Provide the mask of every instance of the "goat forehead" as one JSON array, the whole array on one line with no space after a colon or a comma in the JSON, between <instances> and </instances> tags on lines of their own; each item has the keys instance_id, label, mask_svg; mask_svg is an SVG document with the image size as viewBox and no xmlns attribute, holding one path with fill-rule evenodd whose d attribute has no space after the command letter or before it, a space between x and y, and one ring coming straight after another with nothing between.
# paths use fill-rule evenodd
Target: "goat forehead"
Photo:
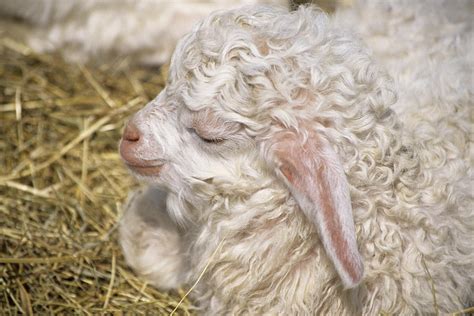
<instances>
[{"instance_id":1,"label":"goat forehead","mask_svg":"<svg viewBox=\"0 0 474 316\"><path fill-rule=\"evenodd\" d=\"M371 87L374 83L370 76L354 78L356 74L372 73L366 71L371 63L364 50L343 35L334 35L323 14L309 17L302 14L282 12L263 8L252 11L242 10L238 13L216 14L198 27L179 45L173 60L170 78L170 83L181 103L191 110L198 111L208 108L217 109L237 122L250 126L253 131L262 130L262 127L276 121L288 127L296 127L298 118L313 119L317 117L335 117L335 106L339 112L349 110L349 105L359 86L353 84L358 80ZM348 95L346 100L334 91L340 91ZM276 23L274 29L270 28L272 21ZM234 35L230 37L222 36L225 33ZM302 20L306 23L290 23Z\"/></svg>"}]
</instances>

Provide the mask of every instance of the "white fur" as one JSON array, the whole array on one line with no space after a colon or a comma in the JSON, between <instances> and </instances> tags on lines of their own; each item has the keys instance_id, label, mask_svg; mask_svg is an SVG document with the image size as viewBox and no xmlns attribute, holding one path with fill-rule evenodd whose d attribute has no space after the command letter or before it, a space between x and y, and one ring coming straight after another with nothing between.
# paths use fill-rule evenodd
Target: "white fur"
<instances>
[{"instance_id":1,"label":"white fur","mask_svg":"<svg viewBox=\"0 0 474 316\"><path fill-rule=\"evenodd\" d=\"M41 52L49 52L59 50L69 61L82 62L108 58L112 56L127 56L131 61L146 64L160 64L168 62L178 39L188 32L195 23L215 10L240 6L244 4L265 3L279 4L283 6L288 5L286 0L240 0L236 1L224 0L190 1L138 0L0 0L0 15L20 18L32 25L27 32L26 42L35 50Z\"/></svg>"},{"instance_id":2,"label":"white fur","mask_svg":"<svg viewBox=\"0 0 474 316\"><path fill-rule=\"evenodd\" d=\"M192 285L206 265L207 270L192 294L201 311L207 315L259 314L280 315L375 315L383 312L397 315L447 313L462 309L474 296L474 225L470 144L472 140L472 60L469 49L472 27L470 21L449 2L414 2L393 0L384 2L361 1L354 9L341 12L333 20L314 9L303 7L294 12L262 6L215 12L181 40L173 56L168 87L131 120L143 134L134 153L142 161L161 161L163 166L159 174L139 177L166 194L167 216L163 211L164 196L156 205L143 206L141 192L131 203L121 224L122 245L128 262L140 273L147 274L153 284L166 288L182 279L182 286ZM314 132L328 140L340 160L348 182L358 247L365 266L364 278L358 287L345 291L312 222L302 212L295 198L275 171L272 147L276 134L286 130L304 139ZM145 228L153 242L134 236L143 214L156 217L156 228ZM157 231L169 226L176 251L162 251L169 240ZM348 28L355 30L372 49L373 56ZM205 142L202 133L212 134L224 142ZM144 273L142 267L161 267ZM221 249L210 259L219 244ZM161 269L162 262L170 263Z\"/></svg>"}]
</instances>

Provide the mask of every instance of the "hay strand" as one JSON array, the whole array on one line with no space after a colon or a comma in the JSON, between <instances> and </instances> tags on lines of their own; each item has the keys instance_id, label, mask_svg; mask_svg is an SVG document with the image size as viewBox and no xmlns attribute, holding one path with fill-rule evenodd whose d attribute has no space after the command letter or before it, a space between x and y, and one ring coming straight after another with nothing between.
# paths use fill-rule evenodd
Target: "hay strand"
<instances>
[{"instance_id":1,"label":"hay strand","mask_svg":"<svg viewBox=\"0 0 474 316\"><path fill-rule=\"evenodd\" d=\"M194 283L182 297L170 314L170 316L173 316L181 305L187 298L189 295L195 288L205 274L209 266L212 262L215 257L215 256L219 251L223 244L225 240L225 238L223 238L219 243L218 245L208 260L205 266Z\"/></svg>"}]
</instances>

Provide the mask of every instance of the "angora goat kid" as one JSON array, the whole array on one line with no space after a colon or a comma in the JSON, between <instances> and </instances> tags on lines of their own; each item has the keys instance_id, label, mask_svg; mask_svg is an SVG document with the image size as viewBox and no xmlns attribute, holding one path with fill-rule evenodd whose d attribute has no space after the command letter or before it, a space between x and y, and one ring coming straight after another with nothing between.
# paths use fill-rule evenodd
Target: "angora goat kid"
<instances>
[{"instance_id":1,"label":"angora goat kid","mask_svg":"<svg viewBox=\"0 0 474 316\"><path fill-rule=\"evenodd\" d=\"M121 241L127 261L137 272L157 287L165 289L197 285L191 293L200 310L207 315L374 315L385 312L399 315L457 311L469 304L473 296L474 268L473 216L469 161L471 88L468 78L472 64L463 51L467 47L465 29L452 27L452 31L432 39L431 50L415 58L392 80L358 39L315 8L301 7L295 12L264 6L213 13L180 41L173 57L167 87L150 103L132 118L125 130L120 148L123 159L134 175L150 184L148 188L135 193L128 203L121 225ZM388 48L410 47L403 38L385 36ZM395 10L380 9L388 24ZM420 14L415 20L406 20L404 26L424 22Z\"/></svg>"}]
</instances>

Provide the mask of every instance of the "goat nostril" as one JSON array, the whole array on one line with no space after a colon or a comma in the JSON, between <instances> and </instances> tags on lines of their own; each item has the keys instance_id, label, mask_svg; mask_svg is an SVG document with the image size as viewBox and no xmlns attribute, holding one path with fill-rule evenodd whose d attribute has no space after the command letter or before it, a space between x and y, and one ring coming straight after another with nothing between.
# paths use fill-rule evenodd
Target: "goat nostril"
<instances>
[{"instance_id":1,"label":"goat nostril","mask_svg":"<svg viewBox=\"0 0 474 316\"><path fill-rule=\"evenodd\" d=\"M136 142L139 141L140 137L140 133L137 127L132 123L128 123L124 131L122 139L128 141L132 142Z\"/></svg>"}]
</instances>

